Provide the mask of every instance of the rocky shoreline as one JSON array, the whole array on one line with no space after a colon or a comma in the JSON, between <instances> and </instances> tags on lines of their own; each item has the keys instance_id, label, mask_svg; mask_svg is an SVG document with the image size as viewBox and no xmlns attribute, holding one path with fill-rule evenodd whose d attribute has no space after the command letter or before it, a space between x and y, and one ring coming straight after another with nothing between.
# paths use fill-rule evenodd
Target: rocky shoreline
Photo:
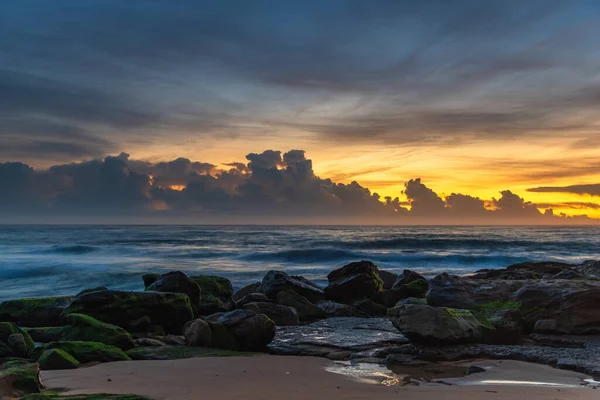
<instances>
[{"instance_id":1,"label":"rocky shoreline","mask_svg":"<svg viewBox=\"0 0 600 400\"><path fill-rule=\"evenodd\" d=\"M393 367L477 358L508 359L539 363L600 377L600 262L589 261L576 265L553 262L532 262L513 265L501 270L482 270L470 276L459 277L443 273L430 280L413 271L406 270L400 275L381 270L370 261L358 261L333 271L328 276L328 285L324 288L300 276L292 276L280 271L269 271L262 280L235 292L227 279L214 276L187 276L179 271L143 275L144 291L136 292L113 291L103 287L86 290L74 296L13 300L0 303L0 397L60 398L45 391L38 375L40 370L67 369L95 363L128 360L156 360L208 356L250 355L259 352L287 355L308 355L360 363L376 363Z\"/></svg>"}]
</instances>

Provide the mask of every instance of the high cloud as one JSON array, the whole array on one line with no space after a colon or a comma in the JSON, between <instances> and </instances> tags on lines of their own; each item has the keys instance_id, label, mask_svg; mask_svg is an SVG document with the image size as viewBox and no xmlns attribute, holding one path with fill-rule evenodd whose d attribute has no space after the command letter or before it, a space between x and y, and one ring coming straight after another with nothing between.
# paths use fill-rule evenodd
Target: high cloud
<instances>
[{"instance_id":1,"label":"high cloud","mask_svg":"<svg viewBox=\"0 0 600 400\"><path fill-rule=\"evenodd\" d=\"M162 216L184 216L191 222L208 218L214 222L225 216L250 216L258 223L272 223L293 218L322 218L325 223L331 218L367 218L371 221L389 224L418 223L560 223L589 220L584 216L576 217L556 216L550 208L543 209L508 190L500 191L500 197L486 200L455 192L443 198L418 178L406 181L404 191L397 197L382 197L356 182L345 184L316 176L311 161L301 149L284 152L268 150L261 153L251 153L246 156L247 163L236 162L225 164L221 167L208 163L196 162L183 158L167 162L152 163L133 159L126 153L78 163L56 165L44 170L36 170L21 162L0 163L0 185L3 194L0 198L1 215L14 219L19 216L59 217L64 216L115 216L134 215L140 218Z\"/></svg>"},{"instance_id":2,"label":"high cloud","mask_svg":"<svg viewBox=\"0 0 600 400\"><path fill-rule=\"evenodd\" d=\"M370 1L352 0L257 1L225 0L212 2L145 0L61 1L23 0L1 2L0 16L0 160L14 157L39 165L98 157L121 149L154 145L161 136L180 146L191 140L234 137L257 139L296 135L327 143L369 143L403 145L453 145L511 139L572 139L574 146L598 148L596 134L599 123L600 83L597 72L600 26L597 20L600 3L592 1L429 0L425 1L393 0Z\"/></svg>"},{"instance_id":3,"label":"high cloud","mask_svg":"<svg viewBox=\"0 0 600 400\"><path fill-rule=\"evenodd\" d=\"M582 184L580 185L575 185L559 187L541 187L531 188L527 190L530 192L535 192L558 193L570 193L582 195L600 196L600 184Z\"/></svg>"}]
</instances>

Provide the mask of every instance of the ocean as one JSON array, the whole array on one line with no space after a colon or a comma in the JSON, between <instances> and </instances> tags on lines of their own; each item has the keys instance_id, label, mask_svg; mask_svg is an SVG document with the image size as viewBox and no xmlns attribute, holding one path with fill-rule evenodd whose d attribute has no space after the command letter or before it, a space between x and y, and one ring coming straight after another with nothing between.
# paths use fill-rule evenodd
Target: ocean
<instances>
[{"instance_id":1,"label":"ocean","mask_svg":"<svg viewBox=\"0 0 600 400\"><path fill-rule=\"evenodd\" d=\"M23 297L36 297L75 294L84 289L101 286L124 290L143 290L141 275L145 273L179 270L189 274L214 274L229 278L236 289L261 279L268 270L275 269L304 276L321 284L326 285L326 275L333 269L352 261L366 259L375 262L380 268L398 273L405 269L412 269L430 277L444 271L456 274L466 274L482 268L502 268L514 263L530 260L552 260L576 263L589 259L600 259L600 227L352 227L260 226L0 226L0 301Z\"/></svg>"}]
</instances>

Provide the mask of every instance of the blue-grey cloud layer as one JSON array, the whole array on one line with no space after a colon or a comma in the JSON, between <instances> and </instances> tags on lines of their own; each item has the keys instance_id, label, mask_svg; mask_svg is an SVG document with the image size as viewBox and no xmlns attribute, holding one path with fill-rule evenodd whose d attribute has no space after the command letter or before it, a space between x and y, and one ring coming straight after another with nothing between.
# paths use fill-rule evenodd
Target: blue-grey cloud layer
<instances>
[{"instance_id":1,"label":"blue-grey cloud layer","mask_svg":"<svg viewBox=\"0 0 600 400\"><path fill-rule=\"evenodd\" d=\"M283 135L292 128L315 135L319 141L350 142L454 144L460 142L536 137L571 136L584 146L593 145L599 122L600 80L597 74L600 58L600 3L590 0L557 1L551 0L366 1L344 0L288 2L284 1L141 1L19 0L0 4L0 160L65 161L95 157L123 148L123 144L185 140L186 135L195 137L229 135L258 137L267 129L271 135Z\"/></svg>"}]
</instances>

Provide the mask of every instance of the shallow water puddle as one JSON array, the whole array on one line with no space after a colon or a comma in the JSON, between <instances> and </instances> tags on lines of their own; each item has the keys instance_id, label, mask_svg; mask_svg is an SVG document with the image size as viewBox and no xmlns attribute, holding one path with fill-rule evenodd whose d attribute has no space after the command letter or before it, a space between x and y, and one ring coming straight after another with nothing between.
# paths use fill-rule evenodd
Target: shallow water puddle
<instances>
[{"instance_id":1,"label":"shallow water puddle","mask_svg":"<svg viewBox=\"0 0 600 400\"><path fill-rule=\"evenodd\" d=\"M464 382L463 385L507 385L530 386L541 386L548 387L567 388L571 388L580 387L580 385L560 383L546 382L531 381L517 380L483 380L477 381Z\"/></svg>"},{"instance_id":2,"label":"shallow water puddle","mask_svg":"<svg viewBox=\"0 0 600 400\"><path fill-rule=\"evenodd\" d=\"M348 362L335 362L324 369L329 372L348 376L363 383L376 384L382 384L388 386L393 386L400 383L401 378L384 366L382 365L371 363L361 363L352 365Z\"/></svg>"},{"instance_id":3,"label":"shallow water puddle","mask_svg":"<svg viewBox=\"0 0 600 400\"><path fill-rule=\"evenodd\" d=\"M425 363L422 365L414 365L410 366L400 365L394 365L387 367L383 365L372 363L361 363L353 364L349 362L338 361L325 368L329 372L345 375L361 382L375 384L382 384L388 386L413 384L417 385L421 382L441 383L434 381L435 379L452 378L458 378L466 376L466 370L464 366L459 366L434 363Z\"/></svg>"}]
</instances>

